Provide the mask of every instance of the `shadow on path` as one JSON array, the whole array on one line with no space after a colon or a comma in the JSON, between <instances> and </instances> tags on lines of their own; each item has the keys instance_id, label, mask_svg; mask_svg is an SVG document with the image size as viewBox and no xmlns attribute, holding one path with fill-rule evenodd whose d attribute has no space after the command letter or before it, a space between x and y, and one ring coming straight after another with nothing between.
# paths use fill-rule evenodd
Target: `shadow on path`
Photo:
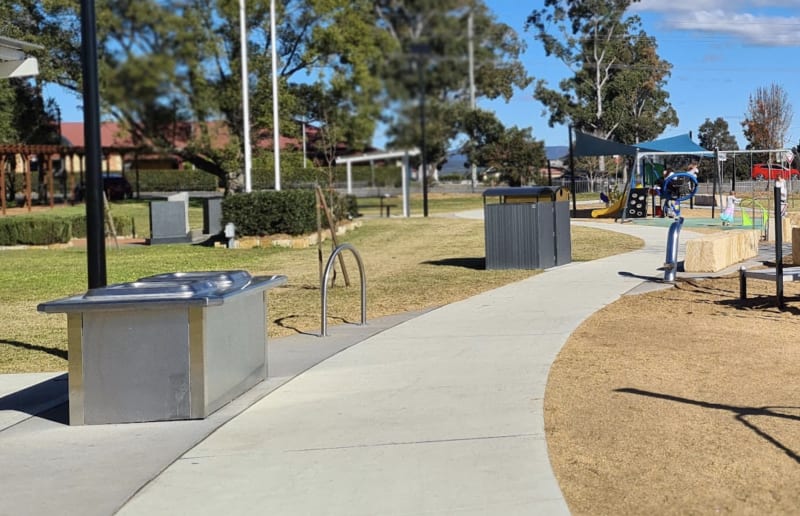
<instances>
[{"instance_id":1,"label":"shadow on path","mask_svg":"<svg viewBox=\"0 0 800 516\"><path fill-rule=\"evenodd\" d=\"M0 398L0 411L14 411L40 417L57 423L68 424L68 375L65 373Z\"/></svg>"}]
</instances>

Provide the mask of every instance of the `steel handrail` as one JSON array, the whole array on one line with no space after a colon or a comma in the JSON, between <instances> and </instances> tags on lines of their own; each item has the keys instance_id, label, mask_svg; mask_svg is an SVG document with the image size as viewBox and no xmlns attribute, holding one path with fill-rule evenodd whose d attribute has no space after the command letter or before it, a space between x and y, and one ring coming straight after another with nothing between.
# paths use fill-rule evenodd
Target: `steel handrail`
<instances>
[{"instance_id":1,"label":"steel handrail","mask_svg":"<svg viewBox=\"0 0 800 516\"><path fill-rule=\"evenodd\" d=\"M330 272L333 267L335 259L342 251L346 249L351 251L355 257L358 265L360 277L361 289L361 325L366 325L366 279L363 262L357 250L350 243L344 243L337 246L332 253L327 262L323 275L321 287L321 337L327 336L327 296L328 280Z\"/></svg>"}]
</instances>

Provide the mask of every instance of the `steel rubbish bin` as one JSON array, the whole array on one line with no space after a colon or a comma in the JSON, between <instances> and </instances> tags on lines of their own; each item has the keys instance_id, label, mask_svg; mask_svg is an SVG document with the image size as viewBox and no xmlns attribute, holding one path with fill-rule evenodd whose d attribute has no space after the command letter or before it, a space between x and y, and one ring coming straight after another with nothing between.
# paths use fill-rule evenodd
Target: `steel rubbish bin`
<instances>
[{"instance_id":1,"label":"steel rubbish bin","mask_svg":"<svg viewBox=\"0 0 800 516\"><path fill-rule=\"evenodd\" d=\"M283 275L253 277L245 271L209 271L168 273L90 290L84 294L39 304L38 310L47 313L66 313L68 322L69 418L72 425L154 421L204 418L265 378L267 370L267 290L287 282Z\"/></svg>"},{"instance_id":2,"label":"steel rubbish bin","mask_svg":"<svg viewBox=\"0 0 800 516\"><path fill-rule=\"evenodd\" d=\"M484 200L484 219L486 262L486 269L543 269L571 263L571 239L569 205L569 192L563 188L539 186L525 187L498 187L486 189L483 194Z\"/></svg>"}]
</instances>

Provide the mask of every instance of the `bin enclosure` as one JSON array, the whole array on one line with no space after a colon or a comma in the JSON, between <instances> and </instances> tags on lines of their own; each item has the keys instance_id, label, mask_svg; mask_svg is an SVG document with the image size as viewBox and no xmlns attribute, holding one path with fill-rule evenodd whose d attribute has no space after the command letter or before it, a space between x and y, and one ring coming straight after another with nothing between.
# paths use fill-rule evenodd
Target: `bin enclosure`
<instances>
[{"instance_id":1,"label":"bin enclosure","mask_svg":"<svg viewBox=\"0 0 800 516\"><path fill-rule=\"evenodd\" d=\"M267 377L267 293L269 289L285 283L286 276L251 277L246 271L166 273L92 290L81 296L75 296L41 304L37 309L49 313L68 313L69 386L70 425L192 419L204 418Z\"/></svg>"},{"instance_id":2,"label":"bin enclosure","mask_svg":"<svg viewBox=\"0 0 800 516\"><path fill-rule=\"evenodd\" d=\"M569 203L569 192L562 187L505 187L491 188L484 191L484 215L486 262L486 269L543 269L571 262L571 241Z\"/></svg>"}]
</instances>

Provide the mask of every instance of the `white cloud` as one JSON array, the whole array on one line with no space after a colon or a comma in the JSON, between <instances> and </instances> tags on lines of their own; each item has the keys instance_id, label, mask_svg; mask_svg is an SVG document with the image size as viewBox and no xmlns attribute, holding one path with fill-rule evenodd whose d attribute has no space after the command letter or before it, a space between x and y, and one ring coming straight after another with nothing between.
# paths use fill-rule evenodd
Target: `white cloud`
<instances>
[{"instance_id":1,"label":"white cloud","mask_svg":"<svg viewBox=\"0 0 800 516\"><path fill-rule=\"evenodd\" d=\"M666 2L663 0L642 0L639 2L632 4L630 10L635 11L682 14L687 11L720 9L724 7L731 7L737 2L729 2L725 0L674 0Z\"/></svg>"},{"instance_id":2,"label":"white cloud","mask_svg":"<svg viewBox=\"0 0 800 516\"><path fill-rule=\"evenodd\" d=\"M726 9L729 11L739 10L760 9L781 8L786 7L797 7L799 1L795 0L673 0L669 1L661 0L642 0L632 4L630 8L633 11L642 11L664 13L682 13L689 11Z\"/></svg>"},{"instance_id":3,"label":"white cloud","mask_svg":"<svg viewBox=\"0 0 800 516\"><path fill-rule=\"evenodd\" d=\"M661 25L668 29L692 31L732 36L752 45L789 47L800 46L800 17L794 16L782 15L780 7L798 4L796 0L756 0L752 1L720 0L674 0L667 2L660 0L644 0L634 4L631 11L654 12L661 15ZM752 9L766 9L756 14L746 11Z\"/></svg>"},{"instance_id":4,"label":"white cloud","mask_svg":"<svg viewBox=\"0 0 800 516\"><path fill-rule=\"evenodd\" d=\"M736 36L751 44L766 46L800 46L800 17L757 16L745 13L740 14L718 10L714 11L697 11L678 17L669 17L663 21L669 27L674 29L731 35Z\"/></svg>"}]
</instances>

